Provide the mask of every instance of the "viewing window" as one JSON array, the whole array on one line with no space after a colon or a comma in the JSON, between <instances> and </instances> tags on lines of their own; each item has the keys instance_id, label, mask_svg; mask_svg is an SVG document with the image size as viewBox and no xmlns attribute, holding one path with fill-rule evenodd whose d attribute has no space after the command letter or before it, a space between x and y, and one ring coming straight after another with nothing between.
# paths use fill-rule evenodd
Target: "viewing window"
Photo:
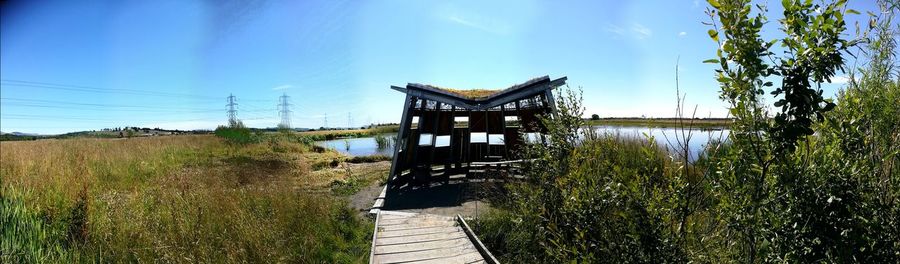
<instances>
[{"instance_id":1,"label":"viewing window","mask_svg":"<svg viewBox=\"0 0 900 264\"><path fill-rule=\"evenodd\" d=\"M505 116L505 123L506 127L518 127L520 126L520 122L518 116Z\"/></svg>"},{"instance_id":2,"label":"viewing window","mask_svg":"<svg viewBox=\"0 0 900 264\"><path fill-rule=\"evenodd\" d=\"M419 122L419 118L418 116L414 116L412 117L411 126L409 126L413 129L419 128L418 126Z\"/></svg>"},{"instance_id":3,"label":"viewing window","mask_svg":"<svg viewBox=\"0 0 900 264\"><path fill-rule=\"evenodd\" d=\"M489 145L504 145L504 135L502 134L491 134L489 135L488 136L488 141Z\"/></svg>"},{"instance_id":4,"label":"viewing window","mask_svg":"<svg viewBox=\"0 0 900 264\"><path fill-rule=\"evenodd\" d=\"M434 136L435 135L428 133L424 133L426 134L420 134L419 141L419 146L430 146L433 144Z\"/></svg>"},{"instance_id":5,"label":"viewing window","mask_svg":"<svg viewBox=\"0 0 900 264\"><path fill-rule=\"evenodd\" d=\"M451 136L449 135L440 135L435 138L435 147L446 147L450 146Z\"/></svg>"},{"instance_id":6,"label":"viewing window","mask_svg":"<svg viewBox=\"0 0 900 264\"><path fill-rule=\"evenodd\" d=\"M485 132L474 132L470 134L470 143L487 143L487 133Z\"/></svg>"},{"instance_id":7,"label":"viewing window","mask_svg":"<svg viewBox=\"0 0 900 264\"><path fill-rule=\"evenodd\" d=\"M467 116L457 116L455 117L454 118L454 127L457 128L464 128L468 127L468 123L469 119Z\"/></svg>"},{"instance_id":8,"label":"viewing window","mask_svg":"<svg viewBox=\"0 0 900 264\"><path fill-rule=\"evenodd\" d=\"M541 134L536 132L528 132L530 133L525 133L525 141L528 143L540 143L541 141Z\"/></svg>"}]
</instances>

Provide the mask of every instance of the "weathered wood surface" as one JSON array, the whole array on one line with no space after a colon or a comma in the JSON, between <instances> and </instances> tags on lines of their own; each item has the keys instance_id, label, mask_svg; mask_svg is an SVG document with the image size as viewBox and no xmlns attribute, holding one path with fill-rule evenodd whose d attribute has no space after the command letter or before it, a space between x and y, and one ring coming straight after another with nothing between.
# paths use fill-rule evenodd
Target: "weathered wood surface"
<instances>
[{"instance_id":1,"label":"weathered wood surface","mask_svg":"<svg viewBox=\"0 0 900 264\"><path fill-rule=\"evenodd\" d=\"M455 219L451 217L425 214L416 214L381 210L378 214L370 261L372 263L486 263L482 255Z\"/></svg>"}]
</instances>

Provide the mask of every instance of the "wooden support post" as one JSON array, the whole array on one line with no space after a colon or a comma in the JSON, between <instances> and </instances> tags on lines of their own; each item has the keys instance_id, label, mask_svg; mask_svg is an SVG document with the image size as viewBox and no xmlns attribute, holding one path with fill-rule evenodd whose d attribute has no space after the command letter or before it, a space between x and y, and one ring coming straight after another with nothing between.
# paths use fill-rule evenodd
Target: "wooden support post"
<instances>
[{"instance_id":1,"label":"wooden support post","mask_svg":"<svg viewBox=\"0 0 900 264\"><path fill-rule=\"evenodd\" d=\"M412 162L413 166L411 166L411 173L413 178L417 177L419 161L418 153L420 148L419 143L422 133L421 129L424 118L425 113L424 109L426 108L427 104L427 100L425 99L419 98L421 104L418 111L422 114L419 117L419 121L417 124L418 128L417 131L418 131L417 135L414 139L412 150Z\"/></svg>"},{"instance_id":2,"label":"wooden support post","mask_svg":"<svg viewBox=\"0 0 900 264\"><path fill-rule=\"evenodd\" d=\"M552 91L549 89L545 91L544 95L544 99L547 101L548 105L550 108L551 115L555 115L556 111L556 103L553 96Z\"/></svg>"},{"instance_id":3,"label":"wooden support post","mask_svg":"<svg viewBox=\"0 0 900 264\"><path fill-rule=\"evenodd\" d=\"M500 106L501 126L502 128L501 133L503 136L504 141L502 149L503 157L502 159L508 159L509 155L510 154L506 151L508 150L506 143L506 130L507 128L505 110L505 104L501 104Z\"/></svg>"},{"instance_id":4,"label":"wooden support post","mask_svg":"<svg viewBox=\"0 0 900 264\"><path fill-rule=\"evenodd\" d=\"M434 119L431 132L432 136L431 141L431 150L429 154L428 163L429 179L431 175L431 169L434 162L433 160L436 150L436 138L438 130L438 126L440 119L440 112L441 102L436 102L435 104Z\"/></svg>"},{"instance_id":5,"label":"wooden support post","mask_svg":"<svg viewBox=\"0 0 900 264\"><path fill-rule=\"evenodd\" d=\"M411 118L409 114L410 111L413 106L412 101L418 99L407 94L405 101L399 129L397 136L397 140L395 141L394 152L392 160L392 163L386 186L387 187L395 176L397 172L397 168L399 165L400 156L400 152L401 146L406 145L408 133L410 128Z\"/></svg>"}]
</instances>

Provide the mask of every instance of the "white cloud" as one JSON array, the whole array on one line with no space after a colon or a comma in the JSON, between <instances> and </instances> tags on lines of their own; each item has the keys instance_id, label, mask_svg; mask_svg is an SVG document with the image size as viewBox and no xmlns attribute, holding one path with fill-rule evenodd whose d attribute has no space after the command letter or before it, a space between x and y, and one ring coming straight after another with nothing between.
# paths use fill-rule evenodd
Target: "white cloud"
<instances>
[{"instance_id":1,"label":"white cloud","mask_svg":"<svg viewBox=\"0 0 900 264\"><path fill-rule=\"evenodd\" d=\"M504 34L504 30L499 29L495 27L490 27L485 25L481 23L477 23L472 21L455 15L452 15L447 18L451 21L461 25L473 28L490 33L497 34Z\"/></svg>"},{"instance_id":2,"label":"white cloud","mask_svg":"<svg viewBox=\"0 0 900 264\"><path fill-rule=\"evenodd\" d=\"M619 35L623 35L625 34L625 30L618 26L611 24L607 24L605 28L603 29L607 32L614 33L612 34Z\"/></svg>"},{"instance_id":3,"label":"white cloud","mask_svg":"<svg viewBox=\"0 0 900 264\"><path fill-rule=\"evenodd\" d=\"M652 30L640 24L636 23L632 25L631 30L634 34L634 36L638 39L643 39L648 38L652 36Z\"/></svg>"},{"instance_id":4,"label":"white cloud","mask_svg":"<svg viewBox=\"0 0 900 264\"><path fill-rule=\"evenodd\" d=\"M285 90L293 87L293 85L292 85L284 84L286 85L282 85L272 88L272 90Z\"/></svg>"},{"instance_id":5,"label":"white cloud","mask_svg":"<svg viewBox=\"0 0 900 264\"><path fill-rule=\"evenodd\" d=\"M687 32L681 31L683 32L679 32L678 35L678 36L682 37L687 35Z\"/></svg>"},{"instance_id":6,"label":"white cloud","mask_svg":"<svg viewBox=\"0 0 900 264\"><path fill-rule=\"evenodd\" d=\"M850 79L848 76L836 76L832 78L831 79L831 83L836 84L844 84L849 83Z\"/></svg>"},{"instance_id":7,"label":"white cloud","mask_svg":"<svg viewBox=\"0 0 900 264\"><path fill-rule=\"evenodd\" d=\"M604 31L611 33L617 36L627 36L632 37L636 39L641 40L651 37L653 33L652 30L638 23L634 23L630 28L626 29L617 25L612 24L608 24L604 27Z\"/></svg>"}]
</instances>

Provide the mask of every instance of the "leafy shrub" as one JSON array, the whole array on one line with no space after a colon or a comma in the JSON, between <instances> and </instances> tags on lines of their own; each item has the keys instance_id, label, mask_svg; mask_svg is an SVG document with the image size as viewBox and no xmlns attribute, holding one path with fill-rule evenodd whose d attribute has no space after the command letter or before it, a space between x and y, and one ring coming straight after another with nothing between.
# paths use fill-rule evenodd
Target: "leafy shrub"
<instances>
[{"instance_id":1,"label":"leafy shrub","mask_svg":"<svg viewBox=\"0 0 900 264\"><path fill-rule=\"evenodd\" d=\"M506 262L596 262L619 263L650 262L677 262L685 260L685 255L677 244L676 233L665 220L671 218L671 213L660 206L665 198L672 190L665 173L670 164L665 151L656 146L653 141L597 134L589 130L584 130L580 97L571 92L557 101L557 112L552 119L542 119L550 133L547 142L526 146L522 157L535 161L524 165L523 172L527 182L509 188L513 198L501 207L503 211L491 213L476 224L476 228L491 250Z\"/></svg>"},{"instance_id":2,"label":"leafy shrub","mask_svg":"<svg viewBox=\"0 0 900 264\"><path fill-rule=\"evenodd\" d=\"M244 145L252 143L255 143L259 141L259 135L253 133L250 129L246 127L239 121L229 126L221 126L217 127L214 133L217 136L225 139L229 144L240 145Z\"/></svg>"}]
</instances>

